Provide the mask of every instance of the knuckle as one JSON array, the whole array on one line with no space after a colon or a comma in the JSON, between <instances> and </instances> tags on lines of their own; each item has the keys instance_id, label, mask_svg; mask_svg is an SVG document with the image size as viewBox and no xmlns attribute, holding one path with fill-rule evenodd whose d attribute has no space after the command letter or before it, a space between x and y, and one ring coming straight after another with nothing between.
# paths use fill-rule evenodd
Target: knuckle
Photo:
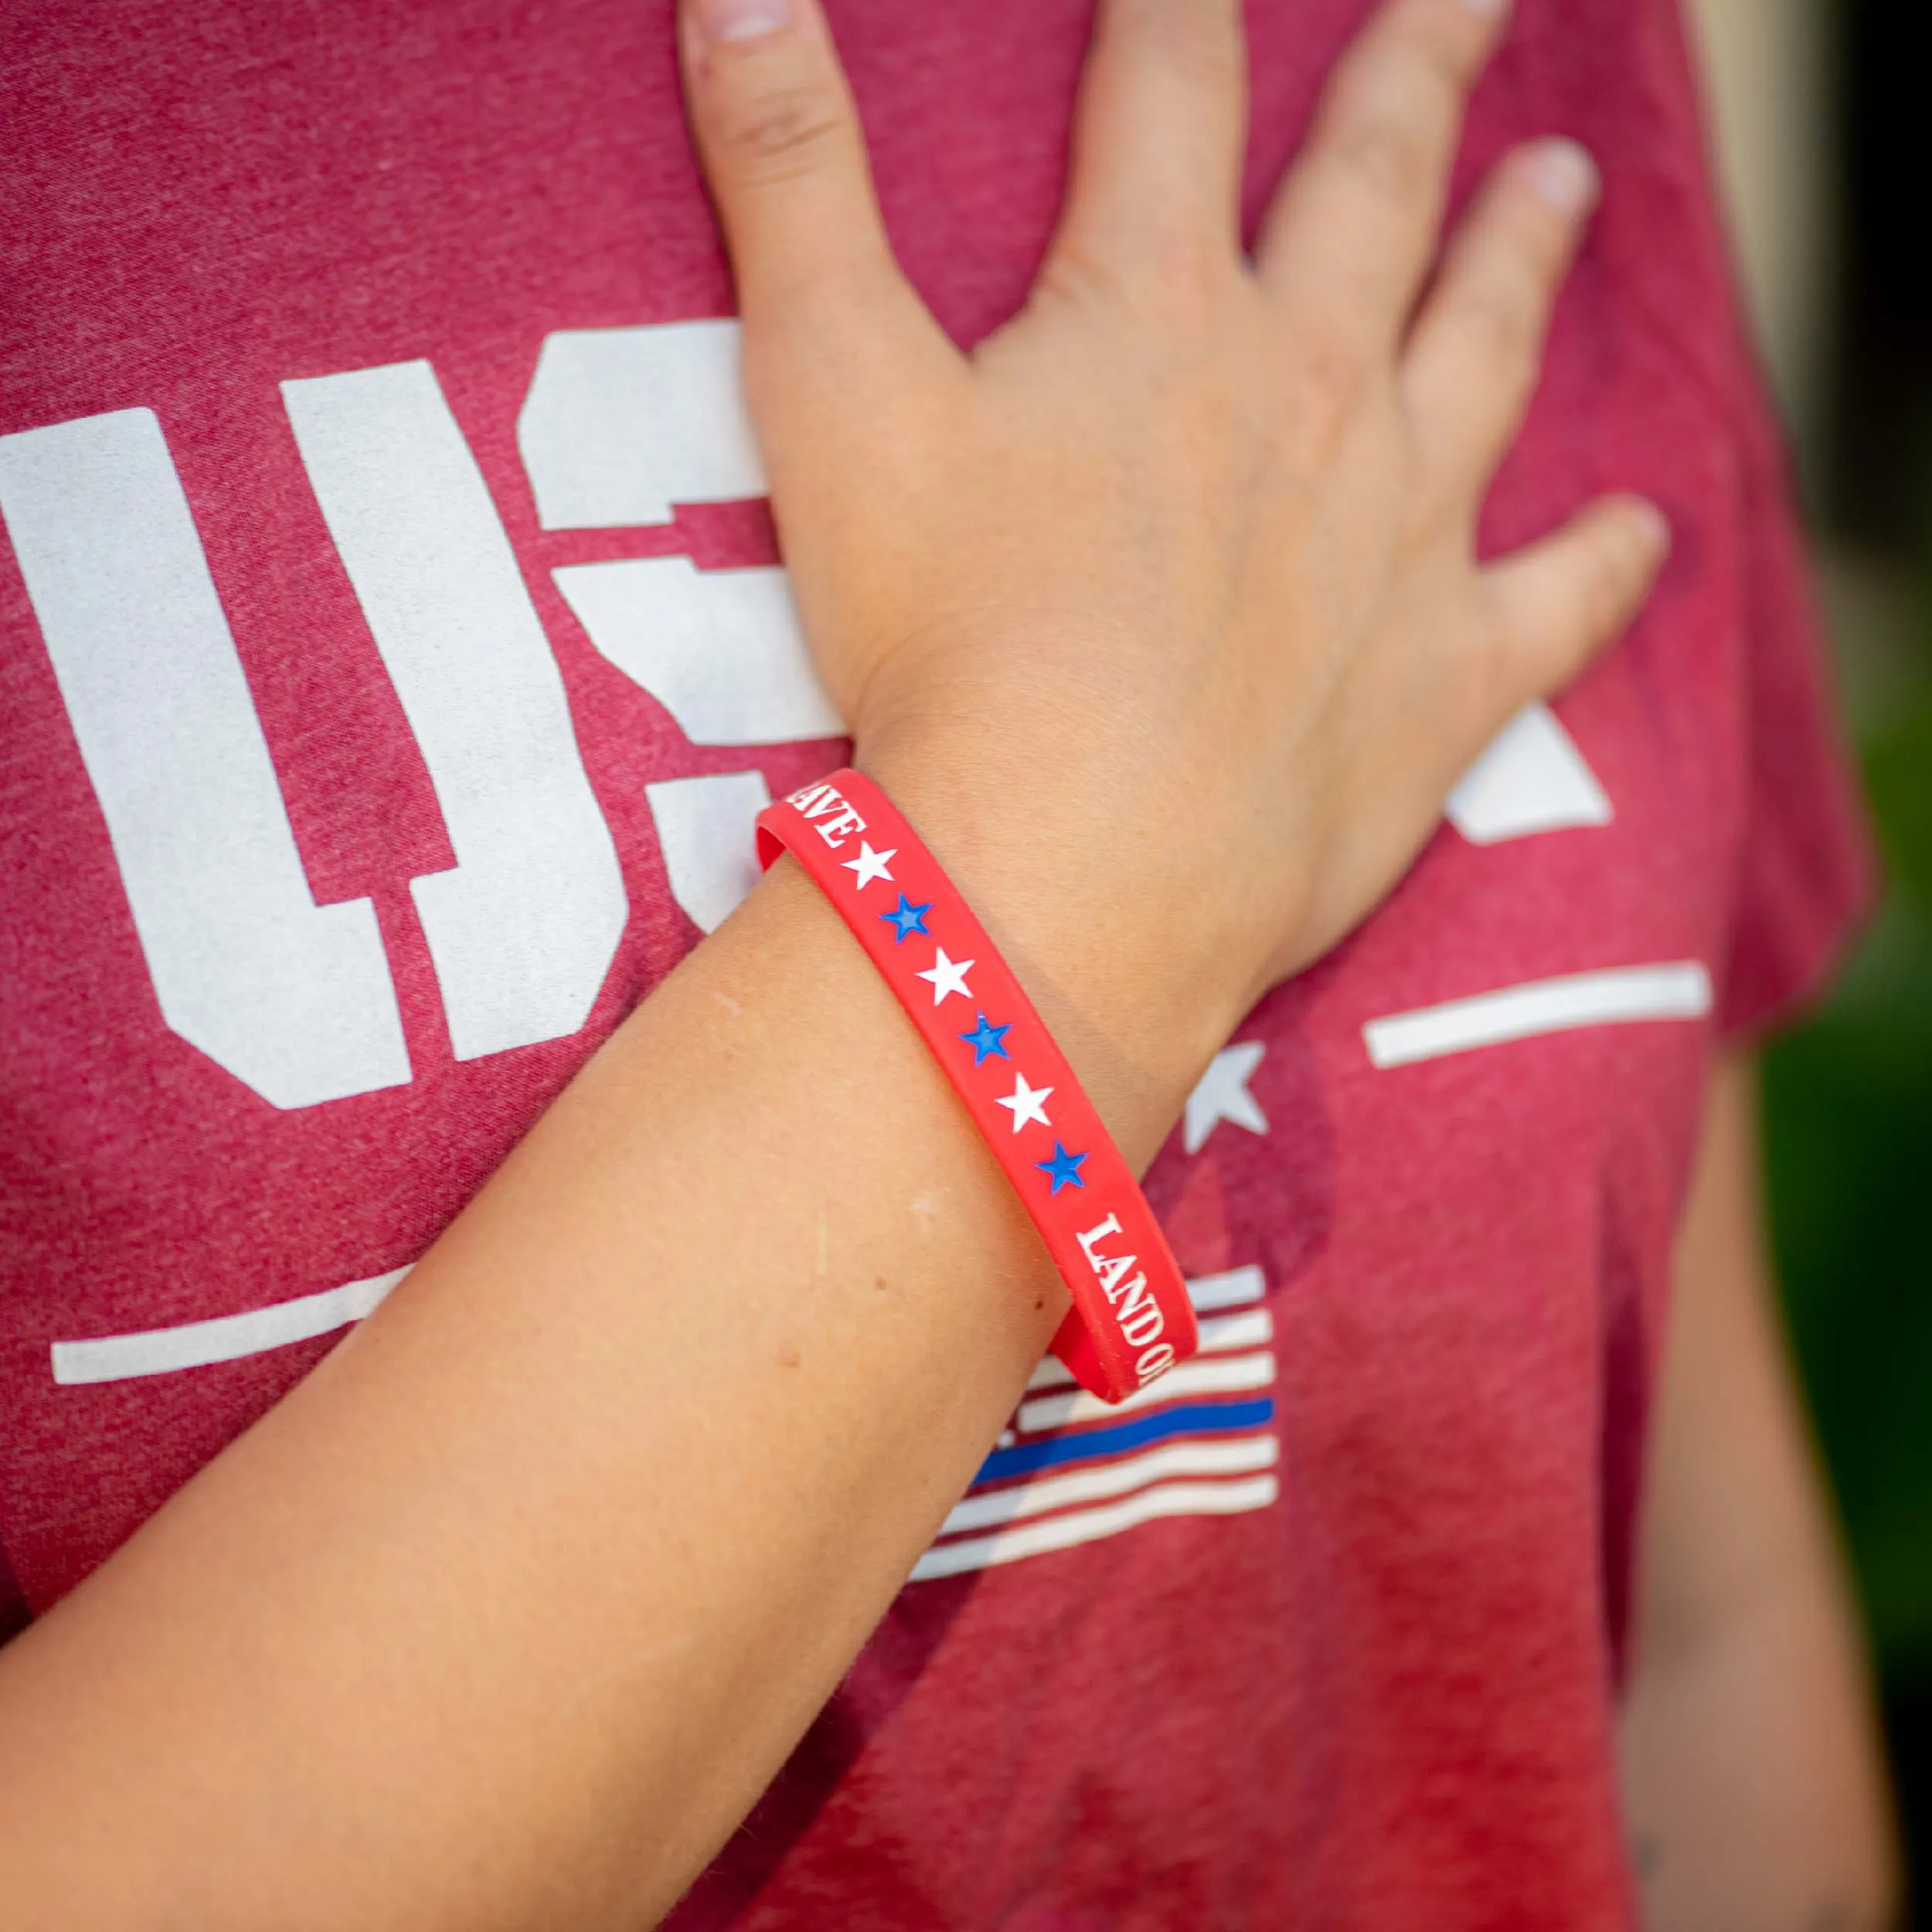
<instances>
[{"instance_id":1,"label":"knuckle","mask_svg":"<svg viewBox=\"0 0 1932 1932\"><path fill-rule=\"evenodd\" d=\"M1223 94L1239 83L1243 69L1242 38L1236 27L1235 13L1225 0L1192 0L1178 5L1172 0L1131 0L1121 10L1120 23L1141 39L1168 73L1187 83Z\"/></svg>"},{"instance_id":2,"label":"knuckle","mask_svg":"<svg viewBox=\"0 0 1932 1932\"><path fill-rule=\"evenodd\" d=\"M1458 306L1457 323L1472 350L1488 363L1515 372L1536 363L1540 335L1539 321L1540 308L1533 289L1519 277L1498 274L1466 291Z\"/></svg>"},{"instance_id":3,"label":"knuckle","mask_svg":"<svg viewBox=\"0 0 1932 1932\"><path fill-rule=\"evenodd\" d=\"M1469 80L1469 53L1458 31L1447 31L1440 9L1423 4L1389 17L1369 57L1338 80L1330 118L1334 152L1338 161L1379 191L1408 199L1430 192L1447 164L1451 132L1457 124ZM1458 5L1449 12L1465 17L1468 9Z\"/></svg>"},{"instance_id":4,"label":"knuckle","mask_svg":"<svg viewBox=\"0 0 1932 1932\"><path fill-rule=\"evenodd\" d=\"M844 121L832 96L823 89L801 86L762 95L727 113L719 129L719 145L729 165L740 179L755 183L789 179L823 165L836 150L845 134Z\"/></svg>"},{"instance_id":5,"label":"knuckle","mask_svg":"<svg viewBox=\"0 0 1932 1932\"><path fill-rule=\"evenodd\" d=\"M1621 621L1638 577L1640 561L1635 545L1627 532L1616 529L1602 532L1587 553L1582 587L1581 609L1583 627L1591 642L1601 639Z\"/></svg>"},{"instance_id":6,"label":"knuckle","mask_svg":"<svg viewBox=\"0 0 1932 1932\"><path fill-rule=\"evenodd\" d=\"M1429 152L1413 127L1402 119L1377 111L1352 121L1339 135L1333 153L1335 165L1379 197L1406 202L1423 192L1430 183Z\"/></svg>"},{"instance_id":7,"label":"knuckle","mask_svg":"<svg viewBox=\"0 0 1932 1932\"><path fill-rule=\"evenodd\" d=\"M1467 0L1398 0L1377 12L1335 68L1327 90L1325 117L1331 121L1359 117L1379 105L1396 119L1442 119L1458 114L1490 35Z\"/></svg>"},{"instance_id":8,"label":"knuckle","mask_svg":"<svg viewBox=\"0 0 1932 1932\"><path fill-rule=\"evenodd\" d=\"M1413 447L1410 499L1406 507L1403 527L1410 541L1420 546L1445 532L1468 533L1475 521L1468 478L1470 468L1462 447L1447 439L1418 438Z\"/></svg>"},{"instance_id":9,"label":"knuckle","mask_svg":"<svg viewBox=\"0 0 1932 1932\"><path fill-rule=\"evenodd\" d=\"M1539 307L1548 301L1564 274L1571 229L1570 222L1539 193L1524 192L1512 182L1506 191L1492 196L1485 215L1491 231L1487 252L1495 259L1497 275L1506 278L1525 303Z\"/></svg>"},{"instance_id":10,"label":"knuckle","mask_svg":"<svg viewBox=\"0 0 1932 1932\"><path fill-rule=\"evenodd\" d=\"M1287 382L1286 431L1291 447L1315 458L1335 447L1356 412L1369 373L1359 354L1336 335L1326 334L1314 336L1301 345L1294 369Z\"/></svg>"},{"instance_id":11,"label":"knuckle","mask_svg":"<svg viewBox=\"0 0 1932 1932\"><path fill-rule=\"evenodd\" d=\"M1417 0L1401 21L1400 53L1427 83L1458 101L1467 88L1488 37L1472 9L1460 0Z\"/></svg>"},{"instance_id":12,"label":"knuckle","mask_svg":"<svg viewBox=\"0 0 1932 1932\"><path fill-rule=\"evenodd\" d=\"M1196 345L1215 335L1222 327L1230 293L1240 286L1240 270L1209 239L1181 224L1152 228L1125 252L1070 238L1056 247L1036 281L1033 298L1071 302L1090 311L1099 309L1126 321L1145 344Z\"/></svg>"},{"instance_id":13,"label":"knuckle","mask_svg":"<svg viewBox=\"0 0 1932 1932\"><path fill-rule=\"evenodd\" d=\"M1151 307L1168 332L1189 340L1206 336L1216 329L1234 280L1231 264L1199 232L1176 229L1158 236L1151 247L1145 279Z\"/></svg>"},{"instance_id":14,"label":"knuckle","mask_svg":"<svg viewBox=\"0 0 1932 1932\"><path fill-rule=\"evenodd\" d=\"M1050 250L1026 298L1029 309L1062 308L1077 313L1104 311L1124 304L1126 287L1118 267L1108 255L1087 245L1083 238L1074 236L1061 237Z\"/></svg>"}]
</instances>

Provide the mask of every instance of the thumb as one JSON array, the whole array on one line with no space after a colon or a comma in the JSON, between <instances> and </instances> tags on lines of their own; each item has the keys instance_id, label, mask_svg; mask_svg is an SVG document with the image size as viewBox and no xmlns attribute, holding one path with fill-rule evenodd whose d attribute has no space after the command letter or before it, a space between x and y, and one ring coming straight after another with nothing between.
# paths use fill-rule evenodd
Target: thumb
<instances>
[{"instance_id":1,"label":"thumb","mask_svg":"<svg viewBox=\"0 0 1932 1932\"><path fill-rule=\"evenodd\" d=\"M1504 653L1509 707L1549 693L1570 682L1597 651L1626 630L1646 601L1670 547L1670 527L1663 513L1642 498L1617 495L1592 503L1563 528L1492 565L1482 574Z\"/></svg>"}]
</instances>

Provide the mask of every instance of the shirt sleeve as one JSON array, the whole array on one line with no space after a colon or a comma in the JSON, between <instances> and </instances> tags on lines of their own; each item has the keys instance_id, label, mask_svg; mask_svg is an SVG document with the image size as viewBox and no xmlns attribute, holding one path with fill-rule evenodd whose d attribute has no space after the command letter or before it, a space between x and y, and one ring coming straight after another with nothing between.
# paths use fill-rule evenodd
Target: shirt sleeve
<instances>
[{"instance_id":1,"label":"shirt sleeve","mask_svg":"<svg viewBox=\"0 0 1932 1932\"><path fill-rule=\"evenodd\" d=\"M1783 447L1753 359L1740 341L1735 396L1747 550L1744 597L1748 807L1736 876L1730 945L1719 985L1719 1029L1726 1039L1760 1034L1819 995L1876 895L1876 869L1862 799L1836 711L1825 628Z\"/></svg>"}]
</instances>

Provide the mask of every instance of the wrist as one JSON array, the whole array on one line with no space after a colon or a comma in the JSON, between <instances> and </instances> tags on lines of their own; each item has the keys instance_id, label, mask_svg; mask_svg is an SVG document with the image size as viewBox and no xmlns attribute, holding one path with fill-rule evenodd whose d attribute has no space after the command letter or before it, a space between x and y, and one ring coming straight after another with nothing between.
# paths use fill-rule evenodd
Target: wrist
<instances>
[{"instance_id":1,"label":"wrist","mask_svg":"<svg viewBox=\"0 0 1932 1932\"><path fill-rule=\"evenodd\" d=\"M1253 985L1206 920L1172 904L1137 852L1134 831L1109 817L1104 790L1083 784L1064 760L1049 772L1009 738L994 744L985 734L951 730L869 739L853 759L903 811L967 900L1029 996L1131 1165L1143 1170L1173 1124L1194 1082L1252 1004Z\"/></svg>"}]
</instances>

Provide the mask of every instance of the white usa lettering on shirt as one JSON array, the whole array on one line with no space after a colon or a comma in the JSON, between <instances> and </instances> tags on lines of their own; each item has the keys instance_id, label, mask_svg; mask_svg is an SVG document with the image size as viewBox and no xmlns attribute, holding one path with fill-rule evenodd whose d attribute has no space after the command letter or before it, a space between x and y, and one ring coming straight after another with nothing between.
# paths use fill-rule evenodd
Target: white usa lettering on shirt
<instances>
[{"instance_id":1,"label":"white usa lettering on shirt","mask_svg":"<svg viewBox=\"0 0 1932 1932\"><path fill-rule=\"evenodd\" d=\"M192 512L154 412L131 408L0 437L0 507L111 842L162 1015L169 1029L277 1108L298 1109L406 1083L413 1076L389 967L369 899L318 906L311 893L273 762ZM427 361L284 382L282 398L311 485L428 772L457 863L412 881L456 1058L467 1060L574 1033L587 1021L630 913L614 844L589 783L559 670L485 481ZM551 334L518 417L518 444L544 529L613 529L666 523L675 504L743 500L766 492L737 379L738 325L716 320ZM781 567L700 570L685 556L573 564L553 577L596 650L660 702L693 744L752 747L837 736L844 727L815 675ZM1477 843L1607 818L1608 801L1554 715L1536 706L1499 738L1451 803L1451 822ZM769 794L757 770L660 781L646 789L673 894L702 931L714 929L756 878L751 825Z\"/></svg>"}]
</instances>

